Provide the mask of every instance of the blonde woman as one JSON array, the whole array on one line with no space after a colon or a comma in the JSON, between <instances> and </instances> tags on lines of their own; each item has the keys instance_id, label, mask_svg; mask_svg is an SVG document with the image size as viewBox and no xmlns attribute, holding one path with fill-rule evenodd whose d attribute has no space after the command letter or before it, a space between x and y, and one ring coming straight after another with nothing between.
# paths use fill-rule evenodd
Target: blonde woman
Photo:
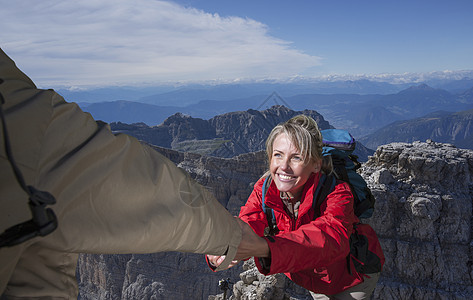
<instances>
[{"instance_id":1,"label":"blonde woman","mask_svg":"<svg viewBox=\"0 0 473 300\"><path fill-rule=\"evenodd\" d=\"M316 218L312 202L314 193L322 174L331 164L322 164L322 137L316 122L308 116L299 115L274 128L267 139L266 148L269 164L269 171L255 184L254 189L247 202L241 209L239 217L253 229L257 236L246 253L248 257L255 256L255 262L260 272L265 275L283 273L296 283L310 290L314 299L368 299L376 286L380 274L358 274L354 268L350 268L348 257L350 249L349 238L353 230L353 225L360 222L354 213L353 204L354 198L347 183L338 181L333 191L320 206L320 216ZM268 221L262 206L263 189L265 189L265 205L273 209L278 231L274 236L265 236L268 230ZM217 265L224 257L209 256L208 262ZM267 188L262 187L267 176L270 181L266 184ZM376 236L372 237L379 243ZM381 257L383 253L376 253Z\"/></svg>"}]
</instances>

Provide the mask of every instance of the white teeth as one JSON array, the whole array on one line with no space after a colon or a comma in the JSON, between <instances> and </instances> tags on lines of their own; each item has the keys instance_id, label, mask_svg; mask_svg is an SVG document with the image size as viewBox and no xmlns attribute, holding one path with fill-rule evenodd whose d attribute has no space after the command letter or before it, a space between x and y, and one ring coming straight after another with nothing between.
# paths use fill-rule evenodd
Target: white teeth
<instances>
[{"instance_id":1,"label":"white teeth","mask_svg":"<svg viewBox=\"0 0 473 300\"><path fill-rule=\"evenodd\" d=\"M279 174L279 177L283 179L287 179L288 180L293 178L290 176Z\"/></svg>"}]
</instances>

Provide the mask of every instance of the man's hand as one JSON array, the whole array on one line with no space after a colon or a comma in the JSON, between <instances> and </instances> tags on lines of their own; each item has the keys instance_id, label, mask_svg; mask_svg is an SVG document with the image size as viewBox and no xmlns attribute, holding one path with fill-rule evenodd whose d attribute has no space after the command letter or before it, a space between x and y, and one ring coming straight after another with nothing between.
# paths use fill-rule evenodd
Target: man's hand
<instances>
[{"instance_id":1,"label":"man's hand","mask_svg":"<svg viewBox=\"0 0 473 300\"><path fill-rule=\"evenodd\" d=\"M236 260L244 260L254 256L259 257L270 257L270 252L269 247L266 240L263 238L258 236L248 224L237 218L237 220L242 230L242 239L238 248L237 253L235 257Z\"/></svg>"},{"instance_id":2,"label":"man's hand","mask_svg":"<svg viewBox=\"0 0 473 300\"><path fill-rule=\"evenodd\" d=\"M241 260L245 260L249 258L254 256L259 257L269 257L270 254L269 247L266 240L258 236L249 225L238 218L236 218L239 224L242 231L242 238L240 243L234 260L229 264L228 268L232 267L239 263ZM207 255L207 259L210 265L214 267L218 267L224 260L226 256Z\"/></svg>"}]
</instances>

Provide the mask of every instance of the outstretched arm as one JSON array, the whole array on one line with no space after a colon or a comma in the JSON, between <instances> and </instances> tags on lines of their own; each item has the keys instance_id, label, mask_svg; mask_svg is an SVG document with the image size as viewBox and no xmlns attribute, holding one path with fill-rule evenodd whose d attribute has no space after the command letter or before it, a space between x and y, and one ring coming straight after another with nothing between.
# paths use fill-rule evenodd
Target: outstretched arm
<instances>
[{"instance_id":1,"label":"outstretched arm","mask_svg":"<svg viewBox=\"0 0 473 300\"><path fill-rule=\"evenodd\" d=\"M58 217L59 228L50 235L37 241L44 244L45 248L76 253L146 253L169 251L221 254L234 257L241 239L241 228L229 212L217 201L213 195L167 158L130 136L122 134L114 135L107 124L95 121L90 114L83 112L75 103L68 103L54 91L37 89L32 81L15 66L14 62L0 50L0 76L5 81L0 87L5 103L3 107L10 132L12 151L27 183L54 195L58 203L51 206ZM0 184L2 208L8 207L5 216L16 216L25 210L26 202L8 200L24 198L24 193L17 184L3 180ZM2 230L19 222L14 218L6 218L2 216L0 223Z\"/></svg>"}]
</instances>

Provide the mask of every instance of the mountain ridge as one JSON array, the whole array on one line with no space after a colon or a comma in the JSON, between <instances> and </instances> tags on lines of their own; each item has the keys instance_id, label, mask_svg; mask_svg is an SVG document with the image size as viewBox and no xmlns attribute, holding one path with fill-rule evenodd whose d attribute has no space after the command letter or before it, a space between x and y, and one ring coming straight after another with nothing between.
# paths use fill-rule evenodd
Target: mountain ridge
<instances>
[{"instance_id":1,"label":"mountain ridge","mask_svg":"<svg viewBox=\"0 0 473 300\"><path fill-rule=\"evenodd\" d=\"M112 131L116 133L124 133L134 136L140 140L150 144L171 149L228 158L245 153L260 151L265 149L265 142L271 130L278 124L285 121L298 114L310 115L318 124L320 129L334 128L316 111L311 110L295 111L280 105L276 105L261 111L252 109L222 114L207 120L192 117L181 113L177 113L167 118L162 124L150 127L142 123L131 124L115 123L110 124ZM359 143L354 153L363 161L367 160L368 156L374 152Z\"/></svg>"},{"instance_id":2,"label":"mountain ridge","mask_svg":"<svg viewBox=\"0 0 473 300\"><path fill-rule=\"evenodd\" d=\"M101 87L61 87L55 88L58 92L70 101L79 102L94 102L124 100L140 102L140 99L170 93L179 94L179 90L185 93L190 90L198 91L207 90L208 94L201 98L195 99L195 103L201 100L217 100L212 94L212 89L221 89L218 94L235 98L241 98L242 94L231 94L229 90L223 91L223 87L229 87L235 91L233 86L241 86L248 90L260 91L257 93L266 95L275 90L283 93L285 97L296 94L308 93L321 93L326 94L341 93L384 94L395 93L410 86L424 83L437 88L445 89L452 93L460 93L473 85L473 70L462 70L460 71L440 71L425 73L384 74L372 75L332 75L314 78L295 77L285 81L278 81L266 80L253 82L249 81L194 83L187 84L179 82L158 85L146 84L139 86L128 85ZM292 91L289 93L282 92L285 90ZM175 99L180 100L178 95Z\"/></svg>"},{"instance_id":3,"label":"mountain ridge","mask_svg":"<svg viewBox=\"0 0 473 300\"><path fill-rule=\"evenodd\" d=\"M382 128L367 136L358 139L368 147L374 149L381 145L393 142L403 142L410 143L416 141L432 140L438 142L453 144L460 148L473 149L473 109L453 113L441 111L435 112L422 117L404 121L398 121Z\"/></svg>"},{"instance_id":4,"label":"mountain ridge","mask_svg":"<svg viewBox=\"0 0 473 300\"><path fill-rule=\"evenodd\" d=\"M82 106L83 110L90 112L95 118L108 122L119 122L132 123L143 122L149 125L161 124L169 116L178 112L190 115L196 118L208 119L228 112L243 111L250 109L265 109L275 104L279 105L283 104L293 110L301 111L306 109L318 111L336 128L348 129L356 138L360 138L396 121L420 117L428 113L440 110L453 111L459 111L473 108L473 87L460 94L453 94L441 89L435 89L425 85L414 86L394 94L384 95L372 94L368 95L350 94L301 94L284 98L273 92L270 97L261 95L227 101L204 100L184 107L174 106L147 106L141 103L129 102L112 102Z\"/></svg>"}]
</instances>

